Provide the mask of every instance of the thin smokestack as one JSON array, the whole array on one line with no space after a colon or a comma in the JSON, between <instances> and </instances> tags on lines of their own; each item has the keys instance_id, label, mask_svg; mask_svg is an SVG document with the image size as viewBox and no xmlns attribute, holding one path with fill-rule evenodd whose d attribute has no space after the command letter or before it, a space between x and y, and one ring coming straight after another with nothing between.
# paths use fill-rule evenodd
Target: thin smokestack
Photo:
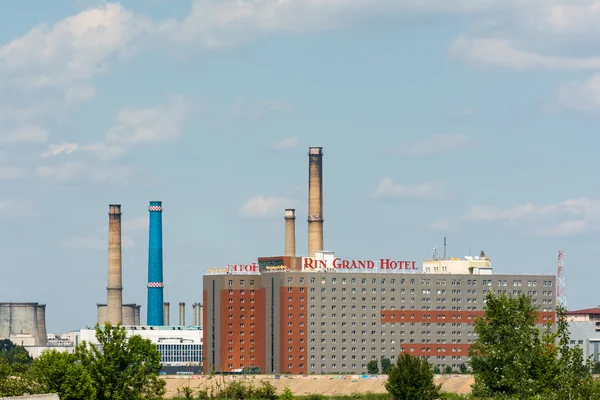
<instances>
[{"instance_id":1,"label":"thin smokestack","mask_svg":"<svg viewBox=\"0 0 600 400\"><path fill-rule=\"evenodd\" d=\"M148 265L148 296L147 325L152 326L164 326L163 313L163 258L162 235L162 212L163 210L161 201L151 201L149 207L149 242Z\"/></svg>"},{"instance_id":2,"label":"thin smokestack","mask_svg":"<svg viewBox=\"0 0 600 400\"><path fill-rule=\"evenodd\" d=\"M163 318L165 327L166 326L170 326L170 303L168 302L164 302L164 313Z\"/></svg>"},{"instance_id":3,"label":"thin smokestack","mask_svg":"<svg viewBox=\"0 0 600 400\"><path fill-rule=\"evenodd\" d=\"M108 255L108 274L107 297L107 321L114 325L120 325L122 322L122 255L121 229L121 205L109 205L109 222Z\"/></svg>"},{"instance_id":4,"label":"thin smokestack","mask_svg":"<svg viewBox=\"0 0 600 400\"><path fill-rule=\"evenodd\" d=\"M295 230L295 209L286 209L285 212L285 256L296 256Z\"/></svg>"},{"instance_id":5,"label":"thin smokestack","mask_svg":"<svg viewBox=\"0 0 600 400\"><path fill-rule=\"evenodd\" d=\"M193 306L193 311L192 318L193 316L192 326L197 326L197 303L193 303L192 308Z\"/></svg>"},{"instance_id":6,"label":"thin smokestack","mask_svg":"<svg viewBox=\"0 0 600 400\"><path fill-rule=\"evenodd\" d=\"M323 198L322 175L322 158L323 156L322 147L309 147L309 176L308 215L308 257L314 257L316 251L323 250Z\"/></svg>"},{"instance_id":7,"label":"thin smokestack","mask_svg":"<svg viewBox=\"0 0 600 400\"><path fill-rule=\"evenodd\" d=\"M184 302L180 302L179 305L179 326L185 326L185 304Z\"/></svg>"}]
</instances>

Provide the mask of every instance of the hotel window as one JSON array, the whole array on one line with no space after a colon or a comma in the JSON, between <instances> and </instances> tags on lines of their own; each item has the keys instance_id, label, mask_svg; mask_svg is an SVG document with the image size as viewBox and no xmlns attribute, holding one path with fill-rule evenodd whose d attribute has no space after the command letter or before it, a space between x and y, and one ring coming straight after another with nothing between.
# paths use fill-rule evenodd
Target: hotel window
<instances>
[{"instance_id":1,"label":"hotel window","mask_svg":"<svg viewBox=\"0 0 600 400\"><path fill-rule=\"evenodd\" d=\"M240 280L240 285L243 286L244 284L244 280Z\"/></svg>"},{"instance_id":2,"label":"hotel window","mask_svg":"<svg viewBox=\"0 0 600 400\"><path fill-rule=\"evenodd\" d=\"M292 277L288 277L288 278L287 282L290 283L292 283L293 278Z\"/></svg>"},{"instance_id":3,"label":"hotel window","mask_svg":"<svg viewBox=\"0 0 600 400\"><path fill-rule=\"evenodd\" d=\"M233 281L231 280L228 281L228 286L233 286Z\"/></svg>"}]
</instances>

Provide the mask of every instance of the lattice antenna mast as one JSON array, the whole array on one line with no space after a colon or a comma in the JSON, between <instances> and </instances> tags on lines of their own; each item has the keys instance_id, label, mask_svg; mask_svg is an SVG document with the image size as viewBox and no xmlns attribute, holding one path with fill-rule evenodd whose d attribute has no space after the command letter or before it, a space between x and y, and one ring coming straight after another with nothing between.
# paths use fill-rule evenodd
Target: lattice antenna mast
<instances>
[{"instance_id":1,"label":"lattice antenna mast","mask_svg":"<svg viewBox=\"0 0 600 400\"><path fill-rule=\"evenodd\" d=\"M557 284L557 303L565 308L567 307L566 284L564 265L564 251L560 250L558 252L558 261Z\"/></svg>"}]
</instances>

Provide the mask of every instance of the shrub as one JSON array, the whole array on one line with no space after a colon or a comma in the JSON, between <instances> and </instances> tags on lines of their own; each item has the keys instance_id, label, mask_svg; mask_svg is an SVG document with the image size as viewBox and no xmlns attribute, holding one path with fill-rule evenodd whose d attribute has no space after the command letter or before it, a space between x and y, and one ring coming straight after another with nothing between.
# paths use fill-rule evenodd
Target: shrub
<instances>
[{"instance_id":1,"label":"shrub","mask_svg":"<svg viewBox=\"0 0 600 400\"><path fill-rule=\"evenodd\" d=\"M413 357L406 353L402 353L399 357L396 364L392 369L385 385L387 392L396 400L433 400L439 397L439 392L441 385L435 385L433 381L433 376L432 367L429 363L426 358Z\"/></svg>"}]
</instances>

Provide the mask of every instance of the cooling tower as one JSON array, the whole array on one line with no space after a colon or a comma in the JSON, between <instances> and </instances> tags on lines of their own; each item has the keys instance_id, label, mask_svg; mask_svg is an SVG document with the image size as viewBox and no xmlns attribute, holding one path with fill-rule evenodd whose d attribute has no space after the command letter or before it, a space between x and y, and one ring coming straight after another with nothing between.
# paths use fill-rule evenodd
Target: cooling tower
<instances>
[{"instance_id":1,"label":"cooling tower","mask_svg":"<svg viewBox=\"0 0 600 400\"><path fill-rule=\"evenodd\" d=\"M46 304L39 304L36 309L37 329L37 335L36 346L40 346L44 347L47 346L47 335L46 324L45 320L46 320L45 314Z\"/></svg>"},{"instance_id":2,"label":"cooling tower","mask_svg":"<svg viewBox=\"0 0 600 400\"><path fill-rule=\"evenodd\" d=\"M309 183L308 206L308 257L314 257L316 251L323 250L323 204L322 173L322 155L323 157L322 147L311 147L309 150Z\"/></svg>"},{"instance_id":3,"label":"cooling tower","mask_svg":"<svg viewBox=\"0 0 600 400\"><path fill-rule=\"evenodd\" d=\"M135 324L136 326L140 326L141 324L140 319L141 309L141 305L136 305L135 310Z\"/></svg>"},{"instance_id":4,"label":"cooling tower","mask_svg":"<svg viewBox=\"0 0 600 400\"><path fill-rule=\"evenodd\" d=\"M29 346L39 346L47 343L47 335L45 325L45 305L38 306L38 303L0 303L0 339L11 339L12 342L18 345Z\"/></svg>"},{"instance_id":5,"label":"cooling tower","mask_svg":"<svg viewBox=\"0 0 600 400\"><path fill-rule=\"evenodd\" d=\"M140 325L139 314L141 306L134 304L124 304L122 307L122 325ZM98 317L97 321L98 325L103 326L107 320L107 304L97 304L97 313Z\"/></svg>"},{"instance_id":6,"label":"cooling tower","mask_svg":"<svg viewBox=\"0 0 600 400\"><path fill-rule=\"evenodd\" d=\"M135 320L135 312L137 305L135 304L124 304L122 308L122 325L124 325L129 326L136 325Z\"/></svg>"},{"instance_id":7,"label":"cooling tower","mask_svg":"<svg viewBox=\"0 0 600 400\"><path fill-rule=\"evenodd\" d=\"M185 326L185 304L184 302L180 302L179 305L179 326Z\"/></svg>"},{"instance_id":8,"label":"cooling tower","mask_svg":"<svg viewBox=\"0 0 600 400\"><path fill-rule=\"evenodd\" d=\"M149 207L149 242L148 265L148 298L147 325L152 326L164 326L163 313L163 260L162 237L162 201L151 201Z\"/></svg>"},{"instance_id":9,"label":"cooling tower","mask_svg":"<svg viewBox=\"0 0 600 400\"><path fill-rule=\"evenodd\" d=\"M109 205L109 222L108 255L108 274L107 297L107 309L106 320L113 325L118 325L122 323L122 257L121 234L121 205Z\"/></svg>"},{"instance_id":10,"label":"cooling tower","mask_svg":"<svg viewBox=\"0 0 600 400\"><path fill-rule=\"evenodd\" d=\"M163 313L164 313L163 317L164 325L166 326L170 326L170 303L168 302L164 302L164 309Z\"/></svg>"}]
</instances>

